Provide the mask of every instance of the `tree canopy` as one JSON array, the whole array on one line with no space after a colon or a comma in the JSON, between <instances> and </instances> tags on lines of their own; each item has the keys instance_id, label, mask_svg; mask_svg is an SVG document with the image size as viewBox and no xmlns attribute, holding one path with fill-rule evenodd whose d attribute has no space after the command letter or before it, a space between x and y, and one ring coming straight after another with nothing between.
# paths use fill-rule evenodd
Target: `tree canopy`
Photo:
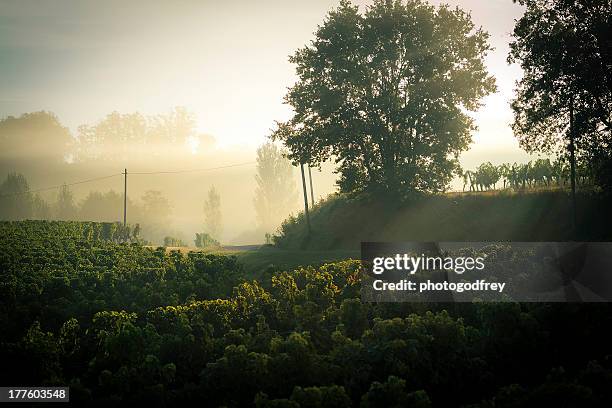
<instances>
[{"instance_id":1,"label":"tree canopy","mask_svg":"<svg viewBox=\"0 0 612 408\"><path fill-rule=\"evenodd\" d=\"M310 44L298 50L289 60L297 66L298 80L285 97L285 101L294 108L295 114L289 121L279 123L272 137L283 141L290 151L289 157L296 163L307 162L315 166L328 159L335 159L341 176L338 183L342 191L357 191L378 188L391 192L428 191L444 190L459 167L458 154L468 148L475 125L466 112L478 109L481 98L495 90L494 79L487 73L483 59L490 49L487 33L474 25L469 14L458 8L452 9L446 5L435 7L418 0L403 1L376 1L362 13L348 1L342 1L337 9L330 12Z\"/></svg>"},{"instance_id":2,"label":"tree canopy","mask_svg":"<svg viewBox=\"0 0 612 408\"><path fill-rule=\"evenodd\" d=\"M516 99L512 103L514 114L513 129L523 148L530 152L562 152L567 144L570 106L574 109L576 146L578 155L593 163L603 156L608 156L611 145L612 107L612 7L611 1L529 0L519 0L526 8L525 14L518 20L514 30L508 62L519 62L524 72L522 80L518 83Z\"/></svg>"}]
</instances>

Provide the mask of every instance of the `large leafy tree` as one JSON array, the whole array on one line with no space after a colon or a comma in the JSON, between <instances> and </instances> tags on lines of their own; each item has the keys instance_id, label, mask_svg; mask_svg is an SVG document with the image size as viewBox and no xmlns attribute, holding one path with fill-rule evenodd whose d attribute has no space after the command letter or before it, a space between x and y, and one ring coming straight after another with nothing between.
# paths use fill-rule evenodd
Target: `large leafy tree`
<instances>
[{"instance_id":1,"label":"large leafy tree","mask_svg":"<svg viewBox=\"0 0 612 408\"><path fill-rule=\"evenodd\" d=\"M494 80L486 71L483 59L490 48L488 44L488 33L476 28L466 12L446 6L435 7L418 0L403 1L374 1L363 14L348 1L342 1L317 30L312 43L297 51L289 60L297 66L298 81L289 91L285 99L295 110L293 118L278 125L273 138L282 140L290 151L289 157L295 162L307 162L317 166L323 161L334 158L341 176L338 183L343 191L352 191L379 188L392 193L414 191L437 191L445 189L459 167L457 156L468 147L475 125L466 112L476 110L482 97L495 90Z\"/></svg>"},{"instance_id":2,"label":"large leafy tree","mask_svg":"<svg viewBox=\"0 0 612 408\"><path fill-rule=\"evenodd\" d=\"M601 164L601 159L610 160L612 113L612 3L608 0L591 1L581 0L518 0L527 8L522 18L517 21L510 46L509 62L519 62L525 74L518 84L516 97L512 104L514 115L513 129L522 146L528 151L555 152L565 154L569 137L570 108L574 113L574 132L577 155L594 164Z\"/></svg>"}]
</instances>

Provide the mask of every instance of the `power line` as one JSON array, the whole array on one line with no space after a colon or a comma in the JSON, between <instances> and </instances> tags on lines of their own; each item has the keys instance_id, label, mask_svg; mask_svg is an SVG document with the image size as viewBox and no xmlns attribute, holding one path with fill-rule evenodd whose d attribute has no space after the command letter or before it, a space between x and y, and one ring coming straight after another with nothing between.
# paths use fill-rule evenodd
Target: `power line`
<instances>
[{"instance_id":1,"label":"power line","mask_svg":"<svg viewBox=\"0 0 612 408\"><path fill-rule=\"evenodd\" d=\"M129 175L143 175L166 174L173 174L195 172L200 172L216 170L229 168L249 165L257 163L254 161L246 162L223 166L209 168L193 169L189 169L169 171L164 171L142 172L130 172Z\"/></svg>"},{"instance_id":2,"label":"power line","mask_svg":"<svg viewBox=\"0 0 612 408\"><path fill-rule=\"evenodd\" d=\"M129 173L132 175L144 175L167 174L175 174L193 172L199 172L215 170L241 166L257 163L252 161L251 162L239 163L230 165L214 167L212 168L194 169L167 171L143 172L135 172ZM125 227L127 224L127 218L126 214L127 210L127 177L128 173L126 168L123 173L124 177L124 206L123 210L124 220L123 222Z\"/></svg>"},{"instance_id":3,"label":"power line","mask_svg":"<svg viewBox=\"0 0 612 408\"><path fill-rule=\"evenodd\" d=\"M30 190L26 191L0 195L0 197L7 197L34 193L51 190L63 187L64 186L70 186L87 183L97 181L114 177L122 175L124 173L118 173L110 175L95 178L69 183L64 183L60 185L52 186L38 189L34 190Z\"/></svg>"},{"instance_id":4,"label":"power line","mask_svg":"<svg viewBox=\"0 0 612 408\"><path fill-rule=\"evenodd\" d=\"M167 174L175 174L195 172L201 172L217 170L248 165L255 164L255 160L250 162L247 162L208 168L192 169L188 169L168 171L138 172L130 172L129 175L144 175ZM68 186L72 186L87 183L124 175L124 173L117 173L111 175L88 179L70 183L65 183L58 185L22 192L13 193L0 195L0 197L8 197L21 195L41 192L60 188L65 185Z\"/></svg>"}]
</instances>

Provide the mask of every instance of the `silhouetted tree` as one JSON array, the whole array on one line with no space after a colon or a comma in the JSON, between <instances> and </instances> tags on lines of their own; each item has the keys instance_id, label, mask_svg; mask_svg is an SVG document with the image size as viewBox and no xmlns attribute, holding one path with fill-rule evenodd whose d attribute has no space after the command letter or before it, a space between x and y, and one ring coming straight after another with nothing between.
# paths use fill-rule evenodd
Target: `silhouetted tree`
<instances>
[{"instance_id":1,"label":"silhouetted tree","mask_svg":"<svg viewBox=\"0 0 612 408\"><path fill-rule=\"evenodd\" d=\"M609 152L612 147L612 40L612 5L611 1L529 0L518 0L526 9L525 14L516 22L508 62L520 62L524 74L518 85L516 97L512 104L514 115L513 131L526 151L557 152L567 154L563 150L567 146L570 106L574 111L577 154L585 161L596 165L601 169L611 168L600 162L612 159Z\"/></svg>"},{"instance_id":2,"label":"silhouetted tree","mask_svg":"<svg viewBox=\"0 0 612 408\"><path fill-rule=\"evenodd\" d=\"M474 182L477 188L481 191L487 190L494 189L496 184L499 180L501 175L497 167L490 162L486 162L479 165L474 173Z\"/></svg>"},{"instance_id":3,"label":"silhouetted tree","mask_svg":"<svg viewBox=\"0 0 612 408\"><path fill-rule=\"evenodd\" d=\"M62 220L72 220L76 219L77 213L77 209L74 200L73 194L70 190L68 186L64 183L60 188L58 195L57 201L55 207L55 215L57 219Z\"/></svg>"},{"instance_id":4,"label":"silhouetted tree","mask_svg":"<svg viewBox=\"0 0 612 408\"><path fill-rule=\"evenodd\" d=\"M339 186L346 192L379 187L391 193L416 190L436 191L445 189L459 169L457 155L468 148L475 125L465 111L478 109L480 98L495 90L494 79L485 71L484 58L489 49L487 32L475 27L468 13L445 6L435 7L421 1L402 2L377 0L362 14L349 1L342 1L339 7L330 13L317 31L312 44L298 50L289 60L297 65L298 81L289 91L284 100L296 110L293 119L279 124L272 137L284 141L294 163L307 162L316 165L333 157L339 165Z\"/></svg>"},{"instance_id":5,"label":"silhouetted tree","mask_svg":"<svg viewBox=\"0 0 612 408\"><path fill-rule=\"evenodd\" d=\"M39 194L32 195L32 215L34 219L48 220L52 218L51 207Z\"/></svg>"},{"instance_id":6,"label":"silhouetted tree","mask_svg":"<svg viewBox=\"0 0 612 408\"><path fill-rule=\"evenodd\" d=\"M153 190L147 190L141 198L142 204L142 208L137 209L134 219L137 219L142 225L142 235L147 239L157 242L161 242L165 236L169 234L169 228L171 221L170 217L172 210L171 204L161 191Z\"/></svg>"},{"instance_id":7,"label":"silhouetted tree","mask_svg":"<svg viewBox=\"0 0 612 408\"><path fill-rule=\"evenodd\" d=\"M137 143L141 144L145 142L147 131L147 122L145 117L138 112L125 114L113 112L95 125L83 125L78 128L78 156L81 160L86 159L125 160L127 155L130 144Z\"/></svg>"},{"instance_id":8,"label":"silhouetted tree","mask_svg":"<svg viewBox=\"0 0 612 408\"><path fill-rule=\"evenodd\" d=\"M195 239L194 242L195 246L199 248L203 248L219 246L219 242L213 238L207 233L196 233Z\"/></svg>"},{"instance_id":9,"label":"silhouetted tree","mask_svg":"<svg viewBox=\"0 0 612 408\"><path fill-rule=\"evenodd\" d=\"M162 191L152 190L147 190L141 198L143 205L143 217L152 220L156 220L161 223L168 223L171 212L171 206L167 198L163 196Z\"/></svg>"}]
</instances>

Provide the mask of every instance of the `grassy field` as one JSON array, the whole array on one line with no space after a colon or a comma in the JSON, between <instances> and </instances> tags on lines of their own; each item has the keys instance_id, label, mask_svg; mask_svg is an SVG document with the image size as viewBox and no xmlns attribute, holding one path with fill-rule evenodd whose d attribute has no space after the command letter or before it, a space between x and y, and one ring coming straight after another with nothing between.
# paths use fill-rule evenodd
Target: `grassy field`
<instances>
[{"instance_id":1,"label":"grassy field","mask_svg":"<svg viewBox=\"0 0 612 408\"><path fill-rule=\"evenodd\" d=\"M588 241L606 241L612 239L612 218L609 211L611 206L610 199L592 192L582 191L578 193L578 235L574 236L571 226L571 200L567 191L555 189L543 190L522 192L502 191L453 193L420 197L410 201L400 203L369 197L351 197L336 195L316 204L311 213L312 234L308 236L303 215L288 220L285 224L275 246L266 245L224 246L217 248L202 249L193 247L167 247L166 251L179 251L183 253L194 251L236 256L252 276L257 276L270 267L277 269L289 269L306 265L317 265L327 262L359 257L360 241L564 241L576 239Z\"/></svg>"}]
</instances>

